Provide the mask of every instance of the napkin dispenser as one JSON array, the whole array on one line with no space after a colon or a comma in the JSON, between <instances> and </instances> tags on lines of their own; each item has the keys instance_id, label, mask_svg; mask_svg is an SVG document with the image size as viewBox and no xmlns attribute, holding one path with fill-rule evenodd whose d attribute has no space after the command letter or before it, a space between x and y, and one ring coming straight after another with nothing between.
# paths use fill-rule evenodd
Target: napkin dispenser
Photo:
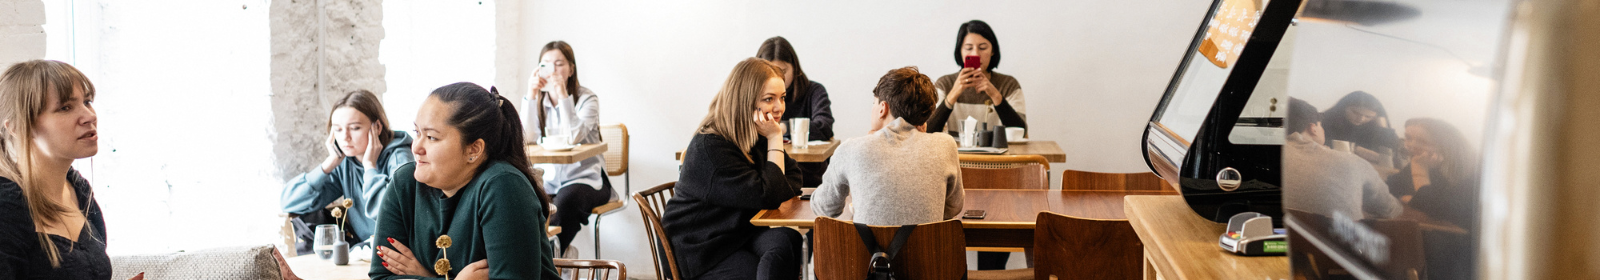
<instances>
[{"instance_id":1,"label":"napkin dispenser","mask_svg":"<svg viewBox=\"0 0 1600 280\"><path fill-rule=\"evenodd\" d=\"M1273 229L1272 224L1272 217L1254 212L1243 212L1230 217L1226 231L1219 237L1219 245L1225 250L1239 255L1254 256L1281 256L1286 254L1288 247L1284 232L1280 229Z\"/></svg>"}]
</instances>

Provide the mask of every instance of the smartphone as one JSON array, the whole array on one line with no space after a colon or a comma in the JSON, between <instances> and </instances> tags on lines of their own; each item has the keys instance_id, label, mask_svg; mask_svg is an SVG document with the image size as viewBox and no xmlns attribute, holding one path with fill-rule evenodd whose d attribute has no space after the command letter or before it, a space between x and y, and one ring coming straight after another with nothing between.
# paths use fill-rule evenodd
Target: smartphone
<instances>
[{"instance_id":1,"label":"smartphone","mask_svg":"<svg viewBox=\"0 0 1600 280\"><path fill-rule=\"evenodd\" d=\"M802 188L802 194L799 198L802 200L810 200L816 188Z\"/></svg>"},{"instance_id":2,"label":"smartphone","mask_svg":"<svg viewBox=\"0 0 1600 280\"><path fill-rule=\"evenodd\" d=\"M976 69L980 68L981 60L980 56L965 56L963 66L963 68L971 68Z\"/></svg>"},{"instance_id":3,"label":"smartphone","mask_svg":"<svg viewBox=\"0 0 1600 280\"><path fill-rule=\"evenodd\" d=\"M986 216L986 210L966 210L963 214L962 219L984 219Z\"/></svg>"}]
</instances>

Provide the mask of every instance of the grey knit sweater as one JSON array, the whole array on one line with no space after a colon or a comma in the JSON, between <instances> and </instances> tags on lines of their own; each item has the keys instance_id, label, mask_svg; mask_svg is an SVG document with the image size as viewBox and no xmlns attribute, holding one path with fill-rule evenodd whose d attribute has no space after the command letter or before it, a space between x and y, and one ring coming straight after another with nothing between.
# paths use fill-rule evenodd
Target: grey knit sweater
<instances>
[{"instance_id":1,"label":"grey knit sweater","mask_svg":"<svg viewBox=\"0 0 1600 280\"><path fill-rule=\"evenodd\" d=\"M842 213L846 196L852 196L853 221L873 225L902 225L935 222L955 217L963 208L964 191L962 186L956 142L947 134L933 134L921 132L898 117L881 129L870 134L845 140L837 149L819 187L814 192L811 204L815 213L820 216L837 217Z\"/></svg>"},{"instance_id":2,"label":"grey knit sweater","mask_svg":"<svg viewBox=\"0 0 1600 280\"><path fill-rule=\"evenodd\" d=\"M1362 218L1391 218L1399 215L1403 209L1396 198L1388 192L1387 186L1371 164L1355 155L1334 150L1308 139L1302 134L1296 133L1288 136L1283 149L1283 193L1286 207L1332 217L1337 212L1349 217Z\"/></svg>"}]
</instances>

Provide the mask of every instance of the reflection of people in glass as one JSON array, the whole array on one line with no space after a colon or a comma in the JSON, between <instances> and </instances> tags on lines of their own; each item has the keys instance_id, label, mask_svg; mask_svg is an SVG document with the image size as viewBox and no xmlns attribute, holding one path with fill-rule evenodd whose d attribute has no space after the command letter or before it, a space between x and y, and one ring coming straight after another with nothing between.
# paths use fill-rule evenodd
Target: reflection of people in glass
<instances>
[{"instance_id":1,"label":"reflection of people in glass","mask_svg":"<svg viewBox=\"0 0 1600 280\"><path fill-rule=\"evenodd\" d=\"M1348 217L1389 218L1397 216L1402 212L1399 202L1385 191L1387 187L1378 174L1371 166L1360 158L1345 152L1336 151L1320 144L1325 140L1323 122L1315 107L1302 100L1291 98L1286 127L1288 134L1283 150L1283 185L1286 203L1300 210L1332 217L1338 212Z\"/></svg>"},{"instance_id":2,"label":"reflection of people in glass","mask_svg":"<svg viewBox=\"0 0 1600 280\"><path fill-rule=\"evenodd\" d=\"M1411 207L1435 220L1445 221L1470 230L1475 223L1475 212L1472 208L1477 199L1477 188L1478 164L1475 152L1461 132L1454 127L1438 119L1420 118L1406 121L1405 129L1405 145L1410 154L1410 163L1387 180L1391 193Z\"/></svg>"},{"instance_id":3,"label":"reflection of people in glass","mask_svg":"<svg viewBox=\"0 0 1600 280\"><path fill-rule=\"evenodd\" d=\"M1327 111L1323 112L1322 121L1328 142L1324 143L1332 148L1334 140L1351 142L1354 146L1350 151L1366 160L1381 166L1393 167L1393 155L1399 147L1400 142L1395 132L1390 126L1386 110L1376 97L1363 91L1355 91L1345 96Z\"/></svg>"},{"instance_id":4,"label":"reflection of people in glass","mask_svg":"<svg viewBox=\"0 0 1600 280\"><path fill-rule=\"evenodd\" d=\"M1474 149L1458 129L1440 120L1428 118L1409 119L1405 125L1405 146L1410 155L1410 163L1388 179L1391 192L1402 200L1411 208L1427 216L1429 220L1423 223L1438 225L1442 220L1451 226L1424 227L1423 238L1428 271L1431 279L1475 279L1471 268L1473 252L1477 252L1475 238L1477 232L1478 168L1478 158Z\"/></svg>"}]
</instances>

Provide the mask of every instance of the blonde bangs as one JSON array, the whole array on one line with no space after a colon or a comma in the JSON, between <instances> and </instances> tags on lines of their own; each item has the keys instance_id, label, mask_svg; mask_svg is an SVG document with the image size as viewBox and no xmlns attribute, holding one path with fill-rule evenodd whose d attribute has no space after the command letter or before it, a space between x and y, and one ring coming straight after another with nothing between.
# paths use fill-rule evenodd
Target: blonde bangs
<instances>
[{"instance_id":1,"label":"blonde bangs","mask_svg":"<svg viewBox=\"0 0 1600 280\"><path fill-rule=\"evenodd\" d=\"M768 80L775 77L780 77L778 67L765 60L752 57L744 60L736 65L711 103L708 113L699 127L697 133L715 134L735 143L744 151L750 150L759 137L753 118L757 102ZM752 160L747 156L747 160Z\"/></svg>"}]
</instances>

